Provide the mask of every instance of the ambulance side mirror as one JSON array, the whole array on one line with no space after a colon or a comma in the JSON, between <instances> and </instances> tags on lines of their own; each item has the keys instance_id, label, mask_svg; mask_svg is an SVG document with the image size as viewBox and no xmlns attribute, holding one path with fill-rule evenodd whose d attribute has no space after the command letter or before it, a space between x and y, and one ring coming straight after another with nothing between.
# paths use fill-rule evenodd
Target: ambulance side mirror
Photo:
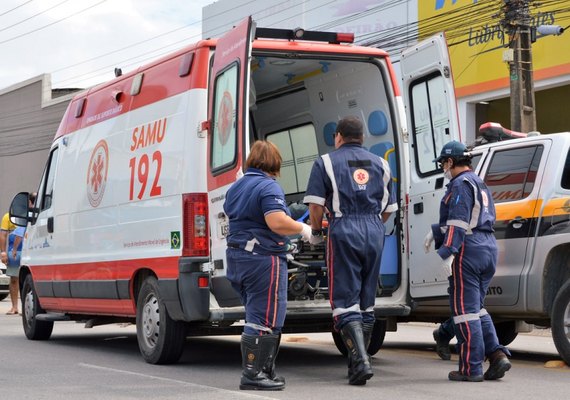
<instances>
[{"instance_id":1,"label":"ambulance side mirror","mask_svg":"<svg viewBox=\"0 0 570 400\"><path fill-rule=\"evenodd\" d=\"M29 214L29 192L20 192L13 199L9 209L10 221L14 224L18 226L27 226L28 221L32 221Z\"/></svg>"}]
</instances>

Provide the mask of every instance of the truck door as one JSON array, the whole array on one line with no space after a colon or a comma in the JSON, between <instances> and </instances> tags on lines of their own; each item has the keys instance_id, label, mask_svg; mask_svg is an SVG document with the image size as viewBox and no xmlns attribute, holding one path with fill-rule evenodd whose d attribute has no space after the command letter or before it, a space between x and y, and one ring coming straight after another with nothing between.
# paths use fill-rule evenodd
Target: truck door
<instances>
[{"instance_id":1,"label":"truck door","mask_svg":"<svg viewBox=\"0 0 570 400\"><path fill-rule=\"evenodd\" d=\"M524 288L521 278L523 271L529 269L536 240L535 234L539 229L538 224L542 206L547 203L550 192L540 190L542 179L546 169L547 158L552 144L548 139L529 143L509 143L503 146L491 147L480 174L492 194L495 204L496 212L495 235L497 240L498 252L497 268L486 297L485 304L491 306L511 306L517 304L520 298L519 288Z\"/></svg>"},{"instance_id":2,"label":"truck door","mask_svg":"<svg viewBox=\"0 0 570 400\"><path fill-rule=\"evenodd\" d=\"M434 250L426 255L423 248L424 238L431 224L438 222L439 203L445 191L443 172L433 160L438 156L444 144L451 140L461 140L452 73L446 41L442 33L424 41L404 51L400 60L401 64L403 84L403 94L411 136L409 205L408 205L410 294L413 298L443 296L447 295L448 279L440 271L441 260Z\"/></svg>"},{"instance_id":3,"label":"truck door","mask_svg":"<svg viewBox=\"0 0 570 400\"><path fill-rule=\"evenodd\" d=\"M230 185L239 177L249 148L249 139L247 133L249 129L249 103L248 99L251 50L251 43L255 28L252 20L249 16L217 41L212 68L210 73L208 119L209 123L208 156L208 188L211 247L211 252L214 269L214 275L212 281L212 289L219 302L223 305L225 294L235 299L235 294L226 279L216 279L217 276L225 276L225 253L228 222L223 210L225 195Z\"/></svg>"}]
</instances>

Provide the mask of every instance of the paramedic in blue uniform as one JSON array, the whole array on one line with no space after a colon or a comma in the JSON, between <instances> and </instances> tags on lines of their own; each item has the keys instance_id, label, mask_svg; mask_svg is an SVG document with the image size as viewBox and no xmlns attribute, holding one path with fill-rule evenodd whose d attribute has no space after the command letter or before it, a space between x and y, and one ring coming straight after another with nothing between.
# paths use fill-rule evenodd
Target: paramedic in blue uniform
<instances>
[{"instance_id":1,"label":"paramedic in blue uniform","mask_svg":"<svg viewBox=\"0 0 570 400\"><path fill-rule=\"evenodd\" d=\"M490 282L495 272L498 251L494 234L495 210L491 194L484 182L471 169L471 157L463 143L452 141L443 146L440 155L434 162L438 162L444 171L444 176L450 180L445 194L440 204L440 216L438 224L433 224L426 237L425 246L430 247L433 239L438 254L442 260L442 267L450 278L450 305L454 323L459 359L459 370L449 372L448 379L455 381L477 381L501 379L511 367L508 357L509 351L499 344L491 317L484 308L484 299ZM486 357L490 360L490 366L483 375L483 363Z\"/></svg>"},{"instance_id":2,"label":"paramedic in blue uniform","mask_svg":"<svg viewBox=\"0 0 570 400\"><path fill-rule=\"evenodd\" d=\"M253 145L246 161L246 173L232 185L226 195L224 210L229 218L229 231L227 239L227 277L241 296L246 312L244 329L241 339L242 362L243 370L239 389L248 390L282 390L286 384L283 378L275 375L275 360L278 351L281 330L285 319L288 281L286 256L293 247L287 235L301 235L302 240L309 241L311 234L310 226L292 219L285 201L284 192L275 179L279 175L282 159L278 149L274 144L266 141L257 141Z\"/></svg>"},{"instance_id":3,"label":"paramedic in blue uniform","mask_svg":"<svg viewBox=\"0 0 570 400\"><path fill-rule=\"evenodd\" d=\"M384 223L391 213L397 210L395 192L392 188L392 178L388 162L363 148L363 124L357 117L349 116L338 121L335 137L335 150L318 158L312 168L304 201L309 204L311 226L313 235L310 242L315 244L322 240L322 222L325 211L328 220L327 261L329 276L329 292L335 330L339 331L348 351L349 385L364 385L373 375L367 351L375 321L374 310L385 231Z\"/></svg>"}]
</instances>

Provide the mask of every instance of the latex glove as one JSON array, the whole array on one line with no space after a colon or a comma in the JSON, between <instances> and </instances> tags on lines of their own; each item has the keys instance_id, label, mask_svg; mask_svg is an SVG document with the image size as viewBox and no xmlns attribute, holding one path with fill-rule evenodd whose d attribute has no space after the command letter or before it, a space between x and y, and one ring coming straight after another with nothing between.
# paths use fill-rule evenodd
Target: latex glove
<instances>
[{"instance_id":1,"label":"latex glove","mask_svg":"<svg viewBox=\"0 0 570 400\"><path fill-rule=\"evenodd\" d=\"M309 242L312 236L312 230L310 225L303 223L301 223L302 227L302 229L300 233L301 235L302 241L307 242Z\"/></svg>"},{"instance_id":2,"label":"latex glove","mask_svg":"<svg viewBox=\"0 0 570 400\"><path fill-rule=\"evenodd\" d=\"M316 236L315 235L311 235L309 242L312 245L317 245L323 242L324 240L323 236L322 235Z\"/></svg>"},{"instance_id":3,"label":"latex glove","mask_svg":"<svg viewBox=\"0 0 570 400\"><path fill-rule=\"evenodd\" d=\"M430 228L424 240L424 249L426 254L430 252L432 244L434 240L433 233L431 229L432 228Z\"/></svg>"},{"instance_id":4,"label":"latex glove","mask_svg":"<svg viewBox=\"0 0 570 400\"><path fill-rule=\"evenodd\" d=\"M454 259L454 257L456 256L452 255L446 259L442 261L442 269L446 277L448 277L452 275L452 266Z\"/></svg>"}]
</instances>

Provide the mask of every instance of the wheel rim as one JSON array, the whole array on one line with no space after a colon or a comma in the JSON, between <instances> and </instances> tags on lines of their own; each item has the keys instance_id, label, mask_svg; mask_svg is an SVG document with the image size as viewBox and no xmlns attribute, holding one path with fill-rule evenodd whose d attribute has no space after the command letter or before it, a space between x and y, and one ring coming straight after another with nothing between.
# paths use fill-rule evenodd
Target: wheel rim
<instances>
[{"instance_id":1,"label":"wheel rim","mask_svg":"<svg viewBox=\"0 0 570 400\"><path fill-rule=\"evenodd\" d=\"M24 315L27 325L29 326L33 323L34 315L34 298L33 293L31 290L26 293L24 301Z\"/></svg>"},{"instance_id":2,"label":"wheel rim","mask_svg":"<svg viewBox=\"0 0 570 400\"><path fill-rule=\"evenodd\" d=\"M158 299L153 295L149 295L143 309L142 316L142 320L143 328L142 330L144 339L147 346L151 348L155 347L159 338L160 313Z\"/></svg>"}]
</instances>

